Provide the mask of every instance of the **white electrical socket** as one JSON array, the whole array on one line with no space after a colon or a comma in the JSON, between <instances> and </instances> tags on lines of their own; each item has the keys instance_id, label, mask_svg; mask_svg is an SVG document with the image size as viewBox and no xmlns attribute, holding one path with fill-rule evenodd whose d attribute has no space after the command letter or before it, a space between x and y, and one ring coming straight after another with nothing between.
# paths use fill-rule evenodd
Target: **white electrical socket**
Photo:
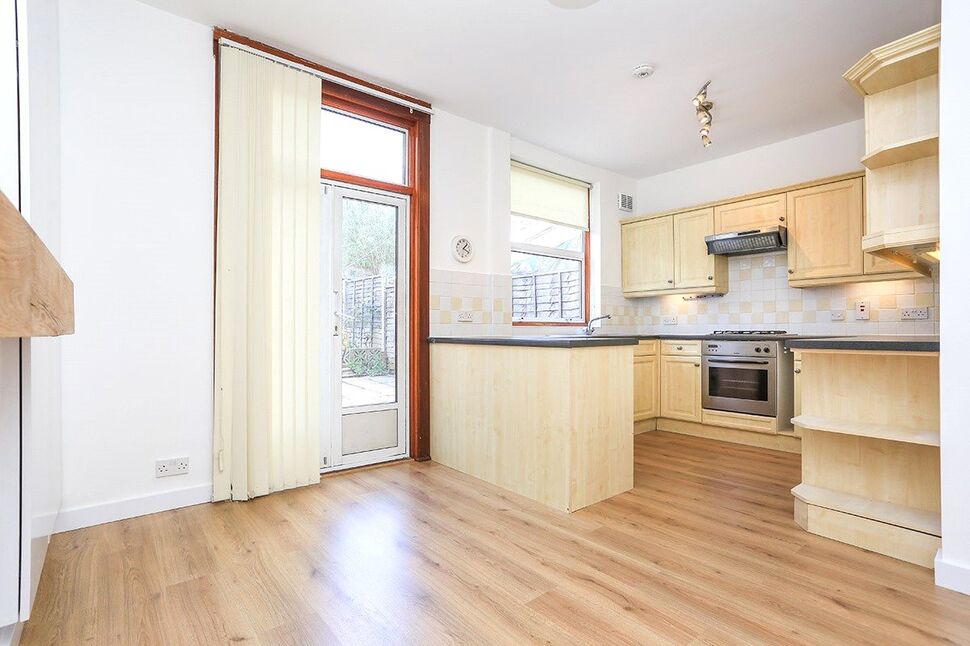
<instances>
[{"instance_id":1,"label":"white electrical socket","mask_svg":"<svg viewBox=\"0 0 970 646\"><path fill-rule=\"evenodd\" d=\"M870 302L867 300L861 300L855 302L855 320L870 320Z\"/></svg>"},{"instance_id":2,"label":"white electrical socket","mask_svg":"<svg viewBox=\"0 0 970 646\"><path fill-rule=\"evenodd\" d=\"M457 315L457 322L462 323L469 323L473 322L473 313L470 311L459 311Z\"/></svg>"},{"instance_id":3,"label":"white electrical socket","mask_svg":"<svg viewBox=\"0 0 970 646\"><path fill-rule=\"evenodd\" d=\"M902 308L901 313L901 320L923 320L928 319L928 307L908 307L906 308Z\"/></svg>"},{"instance_id":4,"label":"white electrical socket","mask_svg":"<svg viewBox=\"0 0 970 646\"><path fill-rule=\"evenodd\" d=\"M676 325L677 323L677 317L675 316L664 316L662 320L663 324L666 325Z\"/></svg>"},{"instance_id":5,"label":"white electrical socket","mask_svg":"<svg viewBox=\"0 0 970 646\"><path fill-rule=\"evenodd\" d=\"M176 458L157 460L155 467L155 474L156 478L185 474L189 472L190 461L188 457Z\"/></svg>"},{"instance_id":6,"label":"white electrical socket","mask_svg":"<svg viewBox=\"0 0 970 646\"><path fill-rule=\"evenodd\" d=\"M830 311L830 321L845 321L845 312L840 310L838 311Z\"/></svg>"}]
</instances>

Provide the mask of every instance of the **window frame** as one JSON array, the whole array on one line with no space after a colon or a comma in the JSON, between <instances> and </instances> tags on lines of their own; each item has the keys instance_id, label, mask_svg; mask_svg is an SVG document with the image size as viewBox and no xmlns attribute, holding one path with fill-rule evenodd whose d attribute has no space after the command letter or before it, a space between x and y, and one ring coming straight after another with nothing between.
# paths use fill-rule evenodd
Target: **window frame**
<instances>
[{"instance_id":1,"label":"window frame","mask_svg":"<svg viewBox=\"0 0 970 646\"><path fill-rule=\"evenodd\" d=\"M516 327L540 326L545 327L584 327L588 325L590 316L590 231L588 226L583 232L583 252L566 251L540 245L510 242L510 251L570 260L579 260L582 264L582 319L577 321L568 321L560 319L548 319L544 320L532 319L512 320L512 325ZM590 209L590 189L587 189L587 213ZM512 213L521 217L530 217L530 216Z\"/></svg>"}]
</instances>

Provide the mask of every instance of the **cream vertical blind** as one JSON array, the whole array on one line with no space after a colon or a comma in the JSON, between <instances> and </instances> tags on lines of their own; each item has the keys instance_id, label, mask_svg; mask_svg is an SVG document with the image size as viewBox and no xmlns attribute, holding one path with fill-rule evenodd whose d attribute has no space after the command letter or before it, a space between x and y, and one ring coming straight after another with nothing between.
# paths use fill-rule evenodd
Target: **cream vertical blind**
<instances>
[{"instance_id":1,"label":"cream vertical blind","mask_svg":"<svg viewBox=\"0 0 970 646\"><path fill-rule=\"evenodd\" d=\"M511 209L514 214L532 217L555 223L589 230L589 184L513 161L511 165Z\"/></svg>"},{"instance_id":2,"label":"cream vertical blind","mask_svg":"<svg viewBox=\"0 0 970 646\"><path fill-rule=\"evenodd\" d=\"M214 500L243 500L276 491L319 482L320 404L320 263L319 146L321 79L223 44L220 49L219 164L216 286Z\"/></svg>"}]
</instances>

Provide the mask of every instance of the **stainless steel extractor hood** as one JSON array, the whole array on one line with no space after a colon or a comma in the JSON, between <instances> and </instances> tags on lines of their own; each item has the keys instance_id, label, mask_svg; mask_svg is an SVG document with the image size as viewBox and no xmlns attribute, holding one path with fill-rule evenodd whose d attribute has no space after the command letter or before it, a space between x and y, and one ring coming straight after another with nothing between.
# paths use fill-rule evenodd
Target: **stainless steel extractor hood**
<instances>
[{"instance_id":1,"label":"stainless steel extractor hood","mask_svg":"<svg viewBox=\"0 0 970 646\"><path fill-rule=\"evenodd\" d=\"M704 237L709 255L748 255L783 250L787 248L787 228L782 226L724 233Z\"/></svg>"}]
</instances>

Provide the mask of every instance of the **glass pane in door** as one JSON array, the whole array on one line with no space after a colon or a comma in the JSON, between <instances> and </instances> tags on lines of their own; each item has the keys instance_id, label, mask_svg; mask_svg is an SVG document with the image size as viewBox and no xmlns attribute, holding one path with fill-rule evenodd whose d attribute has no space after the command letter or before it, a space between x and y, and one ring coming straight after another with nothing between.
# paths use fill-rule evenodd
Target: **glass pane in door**
<instances>
[{"instance_id":1,"label":"glass pane in door","mask_svg":"<svg viewBox=\"0 0 970 646\"><path fill-rule=\"evenodd\" d=\"M397 401L397 370L396 325L398 305L397 238L398 208L392 205L346 197L342 197L342 272L339 313L341 320L341 391L343 408L389 404Z\"/></svg>"}]
</instances>

